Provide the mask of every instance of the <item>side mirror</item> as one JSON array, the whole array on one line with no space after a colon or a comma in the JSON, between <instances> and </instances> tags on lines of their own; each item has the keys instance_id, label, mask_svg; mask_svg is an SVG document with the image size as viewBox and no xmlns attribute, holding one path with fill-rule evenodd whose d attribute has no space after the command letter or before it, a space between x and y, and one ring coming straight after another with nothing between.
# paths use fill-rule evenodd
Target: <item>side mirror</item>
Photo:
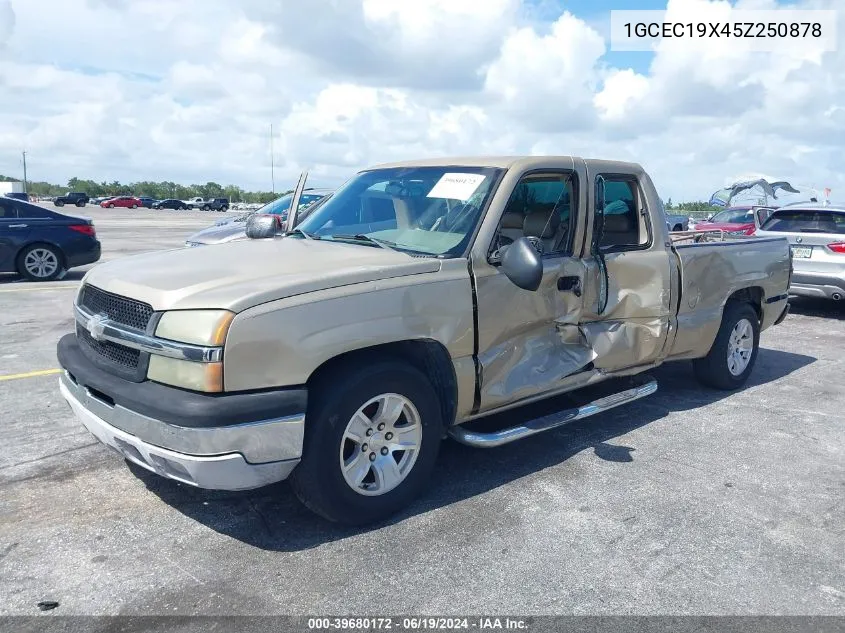
<instances>
[{"instance_id":1,"label":"side mirror","mask_svg":"<svg viewBox=\"0 0 845 633\"><path fill-rule=\"evenodd\" d=\"M540 255L527 237L523 237L500 249L501 257L501 271L517 286L525 290L536 291L540 286L543 275L543 263Z\"/></svg>"},{"instance_id":2,"label":"side mirror","mask_svg":"<svg viewBox=\"0 0 845 633\"><path fill-rule=\"evenodd\" d=\"M245 231L248 238L253 239L261 239L270 238L276 236L282 226L279 219L276 215L254 214L247 219Z\"/></svg>"}]
</instances>

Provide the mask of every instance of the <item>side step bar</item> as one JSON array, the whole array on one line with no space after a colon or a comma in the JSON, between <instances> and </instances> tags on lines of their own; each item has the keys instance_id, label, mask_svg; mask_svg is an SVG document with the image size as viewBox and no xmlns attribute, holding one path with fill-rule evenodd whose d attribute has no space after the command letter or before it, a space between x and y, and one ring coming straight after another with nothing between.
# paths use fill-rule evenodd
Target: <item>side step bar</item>
<instances>
[{"instance_id":1,"label":"side step bar","mask_svg":"<svg viewBox=\"0 0 845 633\"><path fill-rule=\"evenodd\" d=\"M597 414L634 401L654 393L658 386L656 380L651 379L643 384L596 400L580 407L557 412L531 420L523 424L498 431L486 433L472 431L460 425L452 427L448 433L453 439L464 444L481 448L490 448L505 444Z\"/></svg>"}]
</instances>

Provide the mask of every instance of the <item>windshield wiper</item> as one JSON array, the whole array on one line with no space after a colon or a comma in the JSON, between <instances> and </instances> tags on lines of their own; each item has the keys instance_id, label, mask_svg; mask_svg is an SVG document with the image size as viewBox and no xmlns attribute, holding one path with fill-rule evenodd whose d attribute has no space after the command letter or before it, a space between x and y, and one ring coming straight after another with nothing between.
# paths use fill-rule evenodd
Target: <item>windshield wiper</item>
<instances>
[{"instance_id":1,"label":"windshield wiper","mask_svg":"<svg viewBox=\"0 0 845 633\"><path fill-rule=\"evenodd\" d=\"M396 243L371 237L364 234L332 234L331 239L338 241L349 241L366 243L390 250L395 250Z\"/></svg>"}]
</instances>

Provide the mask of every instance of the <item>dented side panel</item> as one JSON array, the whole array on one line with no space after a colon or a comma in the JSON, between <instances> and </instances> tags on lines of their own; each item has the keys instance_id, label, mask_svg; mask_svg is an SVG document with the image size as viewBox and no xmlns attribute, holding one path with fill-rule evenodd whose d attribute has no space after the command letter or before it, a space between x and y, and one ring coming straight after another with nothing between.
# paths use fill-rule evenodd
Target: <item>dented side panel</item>
<instances>
[{"instance_id":1,"label":"dented side panel","mask_svg":"<svg viewBox=\"0 0 845 633\"><path fill-rule=\"evenodd\" d=\"M785 239L767 239L754 238L725 242L677 246L676 251L680 262L682 286L678 314L677 336L669 354L671 358L694 358L706 356L719 330L724 305L733 294L744 289L753 289L759 296L762 313L761 330L769 327L784 310L789 279L790 258L788 245Z\"/></svg>"},{"instance_id":2,"label":"dented side panel","mask_svg":"<svg viewBox=\"0 0 845 633\"><path fill-rule=\"evenodd\" d=\"M673 280L677 265L668 246L665 222L655 217L661 207L650 179L641 169L633 168L626 174L635 177L639 184L640 196L638 202L642 221L641 231L648 231L649 241L645 246L620 252L612 252L605 255L607 274L607 303L605 309L599 314L600 269L594 258L587 253L588 282L582 324L590 345L598 355L593 365L598 369L610 372L633 366L648 364L662 360L674 321ZM592 161L588 163L590 170L590 182L594 184L596 175L609 172L611 167Z\"/></svg>"},{"instance_id":3,"label":"dented side panel","mask_svg":"<svg viewBox=\"0 0 845 633\"><path fill-rule=\"evenodd\" d=\"M480 411L485 411L554 390L560 385L562 379L587 365L597 357L580 328L581 299L573 294L559 291L556 283L560 276L579 276L582 280L586 269L581 261L575 258L546 259L543 282L537 291L531 292L518 288L497 268L484 261L473 263L478 295L478 358L482 374Z\"/></svg>"}]
</instances>

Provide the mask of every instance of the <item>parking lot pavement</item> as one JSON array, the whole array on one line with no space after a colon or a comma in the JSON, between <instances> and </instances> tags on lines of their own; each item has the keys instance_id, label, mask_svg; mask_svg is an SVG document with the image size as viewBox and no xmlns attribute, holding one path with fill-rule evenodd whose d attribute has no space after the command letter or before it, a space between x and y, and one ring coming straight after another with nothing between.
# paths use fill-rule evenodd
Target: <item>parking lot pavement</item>
<instances>
[{"instance_id":1,"label":"parking lot pavement","mask_svg":"<svg viewBox=\"0 0 845 633\"><path fill-rule=\"evenodd\" d=\"M786 322L764 334L757 365L747 388L733 395L698 388L686 362L655 371L661 387L655 396L587 420L498 449L482 450L445 442L429 492L406 512L386 525L368 529L340 528L302 509L286 483L247 493L220 493L193 489L129 467L82 429L58 394L56 375L41 375L0 382L0 614L36 614L39 600L59 601L55 614L409 614L430 613L601 614L845 614L845 458L842 413L845 408L845 306L798 300ZM73 291L10 283L0 286L0 375L55 369L55 342L69 327ZM132 218L96 212L106 258L148 249L178 246L188 233L210 221L208 214L173 217L145 211Z\"/></svg>"}]
</instances>

